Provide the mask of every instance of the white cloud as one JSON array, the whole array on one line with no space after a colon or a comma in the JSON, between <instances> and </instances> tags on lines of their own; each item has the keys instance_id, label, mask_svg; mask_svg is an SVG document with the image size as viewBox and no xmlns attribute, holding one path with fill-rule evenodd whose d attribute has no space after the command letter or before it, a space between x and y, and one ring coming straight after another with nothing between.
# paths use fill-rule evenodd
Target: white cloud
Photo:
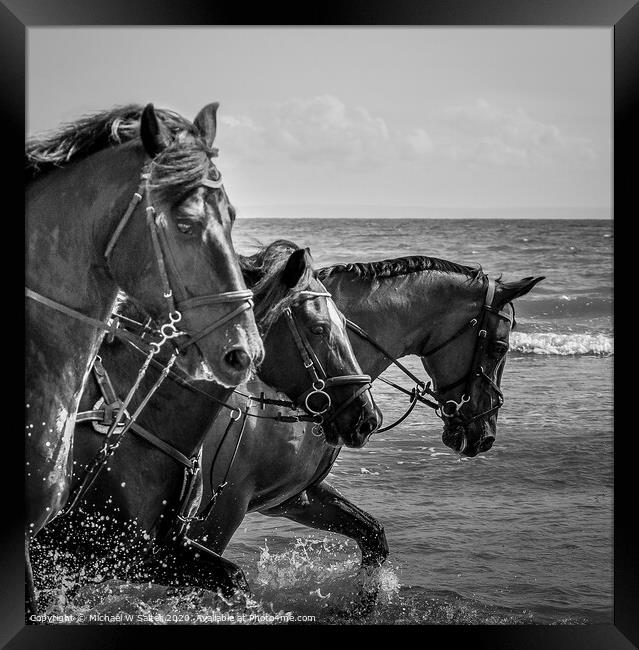
<instances>
[{"instance_id":1,"label":"white cloud","mask_svg":"<svg viewBox=\"0 0 639 650\"><path fill-rule=\"evenodd\" d=\"M482 164L525 166L547 166L566 162L593 163L597 157L591 142L584 138L564 136L556 125L548 124L535 120L521 108L509 111L493 105L481 98L468 105L453 107L443 111L439 118L440 125L436 145L442 155L453 160Z\"/></svg>"},{"instance_id":2,"label":"white cloud","mask_svg":"<svg viewBox=\"0 0 639 650\"><path fill-rule=\"evenodd\" d=\"M275 157L285 157L296 161L335 164L352 168L363 168L385 164L391 159L399 155L421 155L430 149L430 137L423 128L409 133L391 132L383 119L373 115L364 107L349 107L336 97L329 95L323 95L308 99L294 99L268 107L256 119L245 116L223 116L221 120L219 143L224 152L252 160L264 160Z\"/></svg>"},{"instance_id":3,"label":"white cloud","mask_svg":"<svg viewBox=\"0 0 639 650\"><path fill-rule=\"evenodd\" d=\"M333 95L323 95L310 98L296 98L264 108L259 115L223 115L220 120L219 145L223 154L233 160L268 162L281 159L307 164L332 165L336 167L363 170L404 161L450 161L469 164L526 167L545 167L578 163L592 164L597 158L593 145L588 139L564 136L556 125L544 123L533 118L521 108L506 110L479 99L466 105L452 107L424 119L425 124L406 128L399 126L389 127L383 118L374 115L365 108L347 105Z\"/></svg>"}]
</instances>

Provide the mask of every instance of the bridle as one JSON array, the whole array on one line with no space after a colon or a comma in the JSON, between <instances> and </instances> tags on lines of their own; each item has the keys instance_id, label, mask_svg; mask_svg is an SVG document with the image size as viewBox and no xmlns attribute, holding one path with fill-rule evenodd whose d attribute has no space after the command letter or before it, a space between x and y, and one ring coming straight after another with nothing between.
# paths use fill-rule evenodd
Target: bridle
<instances>
[{"instance_id":1,"label":"bridle","mask_svg":"<svg viewBox=\"0 0 639 650\"><path fill-rule=\"evenodd\" d=\"M291 308L287 307L284 311L285 318L303 362L304 367L307 371L311 380L311 387L292 400L297 407L303 407L306 411L317 417L312 431L314 435L319 436L323 435L322 425L333 420L367 390L371 389L372 381L370 375L360 374L344 375L329 377L303 330L299 326ZM341 403L336 408L332 408L332 399L326 390L332 387L352 384L360 386L348 399ZM307 291L299 292L300 301L320 297L333 298L328 291Z\"/></svg>"},{"instance_id":2,"label":"bridle","mask_svg":"<svg viewBox=\"0 0 639 650\"><path fill-rule=\"evenodd\" d=\"M176 329L175 324L181 321L183 313L204 306L238 302L242 303L238 307L191 336L181 345L175 347L178 354L237 316L253 307L253 292L247 289L189 297L170 249L165 229L158 226L158 222L164 219L163 213L158 214L150 201L150 191L148 186L150 172L143 172L139 186L107 245L104 255L108 265L110 257L121 234L139 203L146 195L146 223L149 228L154 251L163 289L163 296L167 303L169 323L160 326L161 333L167 335L167 339L175 338L186 333ZM220 190L223 186L220 172L214 168L214 179L202 178L199 185ZM175 280L172 288L167 267Z\"/></svg>"},{"instance_id":3,"label":"bridle","mask_svg":"<svg viewBox=\"0 0 639 650\"><path fill-rule=\"evenodd\" d=\"M424 360L445 347L468 330L478 327L472 359L468 371L459 379L435 390L428 390L429 394L437 400L438 404L437 415L443 419L456 418L464 427L478 420L486 419L503 406L504 402L503 393L498 385L484 371L483 363L488 340L487 335L488 320L490 316L494 315L509 322L512 327L513 318L502 309L497 309L492 305L496 291L496 284L494 279L487 277L488 282L485 299L478 317L472 319L446 341L420 354ZM470 417L465 417L461 412L465 404L470 403L472 387L476 377L488 384L488 389L496 395L495 405L491 397L491 407L480 413ZM464 384L464 389L459 403L452 399L444 400L442 396L452 389ZM451 410L447 408L450 403L454 406ZM510 304L514 315L514 307L511 302Z\"/></svg>"},{"instance_id":4,"label":"bridle","mask_svg":"<svg viewBox=\"0 0 639 650\"><path fill-rule=\"evenodd\" d=\"M191 336L181 346L175 346L178 354L240 314L252 308L253 291L246 289L192 297L188 296L169 246L165 229L158 227L158 221L164 218L163 213L157 214L150 200L149 180L150 174L147 166L141 175L141 181L128 206L108 242L104 254L105 261L108 267L112 253L121 235L140 202L146 197L145 213L163 290L163 296L167 303L169 321L159 327L164 339L157 345L162 345L164 341L187 334L177 329L176 324L182 320L182 314L188 311L205 305L241 302L242 304L232 311ZM108 331L112 330L111 326L106 322L95 319L44 296L26 287L25 295L32 299L88 325ZM215 179L204 178L200 180L200 185L216 189L222 188L221 174L215 169ZM167 271L167 266L174 278L173 289Z\"/></svg>"},{"instance_id":5,"label":"bridle","mask_svg":"<svg viewBox=\"0 0 639 650\"><path fill-rule=\"evenodd\" d=\"M112 431L119 426L116 443L109 450L109 457L119 445L126 430L130 429L134 434L171 458L183 467L184 476L175 517L163 539L185 537L192 522L207 520L225 486L240 446L248 417L284 422L313 422L313 435L323 436L322 424L333 418L371 386L371 377L367 375L350 375L327 377L323 367L289 306L283 311L304 365L311 377L312 386L292 402L245 394L237 390L233 391L246 399L245 407L240 409L201 390L171 369L172 363L166 366L154 359L148 362L162 371L156 386L167 376L183 387L229 410L229 420L217 448L210 470L211 495L207 504L194 514L190 514L192 497L201 473L202 445L189 457L136 422L140 407L131 417L126 411L128 400L120 401L99 355L94 362L92 371L103 396L90 411L78 412L76 422L91 422L95 431L106 436L105 442L96 459L101 460ZM150 319L144 324L121 315L113 315L111 334L123 340L140 353L146 354L140 346L154 346L155 342L144 338L148 332L153 336L162 336L162 329L149 328ZM233 452L222 481L216 488L213 484L213 473L218 456L234 425L239 420L239 432L236 437ZM324 389L334 385L364 384L325 419L324 415L331 407L331 397ZM262 409L268 404L293 409L305 407L309 414L267 415L250 412L251 402L258 403ZM331 298L331 293L306 290L299 292L293 307L303 301L321 297ZM97 475L87 480L88 469L81 483L85 487L75 493L74 504L85 494ZM138 335L121 328L120 318L142 328L142 334ZM113 413L123 414L127 422L120 424ZM313 406L312 401L317 398L325 400L322 407ZM160 547L156 543L151 552L156 554Z\"/></svg>"},{"instance_id":6,"label":"bridle","mask_svg":"<svg viewBox=\"0 0 639 650\"><path fill-rule=\"evenodd\" d=\"M163 289L163 296L167 303L169 321L159 326L160 341L150 341L148 354L138 373L135 383L123 401L119 403L119 409L109 426L104 444L85 472L83 478L69 497L65 506L56 516L65 515L75 506L94 482L123 439L124 435L135 422L140 413L170 371L178 355L186 349L234 318L253 307L253 292L248 289L192 297L188 296L169 246L165 230L158 226L158 221L164 218L163 213L158 214L151 203L149 186L150 170L155 161L151 161L143 170L138 188L110 238L105 250L104 257L108 268L112 252L140 202L146 197L145 213ZM182 320L182 314L205 305L214 305L241 302L238 307L189 337L181 346L173 344L174 350L156 382L144 397L133 415L128 417L127 409L150 365L165 343L187 333L177 329L175 325ZM86 324L113 334L117 333L115 324L90 317L25 287L25 296ZM213 167L215 178L201 178L200 185L216 189L222 188L221 174ZM167 270L167 266L175 280L172 286ZM123 425L119 425L126 415L128 421Z\"/></svg>"},{"instance_id":7,"label":"bridle","mask_svg":"<svg viewBox=\"0 0 639 650\"><path fill-rule=\"evenodd\" d=\"M487 342L487 323L490 315L495 315L508 321L512 324L514 319L502 310L496 309L493 305L496 289L495 280L486 276L488 283L485 297L480 314L466 323L446 340L427 350L420 353L421 358L426 359L449 345L468 331L478 327L473 354L468 371L459 379L435 390L431 386L431 382L426 382L420 379L392 355L361 327L350 320L346 320L347 326L379 351L390 361L415 382L415 387L410 390L380 376L380 380L410 397L410 402L404 414L392 424L377 430L376 433L387 431L395 427L405 420L419 402L434 409L436 414L443 420L456 418L465 426L480 419L485 419L500 408L504 402L503 394L500 388L484 371L482 364ZM497 397L496 404L480 414L466 418L460 413L464 405L470 402L473 381L476 376L488 383L489 389L495 392ZM443 395L450 390L464 383L465 387L459 402L444 399ZM428 399L425 395L432 397L435 401ZM454 410L449 409L449 404L453 405ZM510 305L514 312L514 306L511 301Z\"/></svg>"}]
</instances>

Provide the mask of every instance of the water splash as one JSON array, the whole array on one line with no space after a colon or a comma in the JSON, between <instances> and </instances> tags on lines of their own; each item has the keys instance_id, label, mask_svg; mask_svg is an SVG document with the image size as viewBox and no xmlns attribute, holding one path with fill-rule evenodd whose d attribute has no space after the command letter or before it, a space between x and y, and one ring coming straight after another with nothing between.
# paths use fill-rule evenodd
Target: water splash
<instances>
[{"instance_id":1,"label":"water splash","mask_svg":"<svg viewBox=\"0 0 639 650\"><path fill-rule=\"evenodd\" d=\"M272 552L265 539L264 546L260 548L260 555L257 565L258 573L256 581L259 585L275 588L288 588L305 584L315 585L338 577L355 576L359 567L359 558L349 547L346 551L349 555L344 558L345 543L337 543L328 539L296 538L292 546L279 553Z\"/></svg>"}]
</instances>

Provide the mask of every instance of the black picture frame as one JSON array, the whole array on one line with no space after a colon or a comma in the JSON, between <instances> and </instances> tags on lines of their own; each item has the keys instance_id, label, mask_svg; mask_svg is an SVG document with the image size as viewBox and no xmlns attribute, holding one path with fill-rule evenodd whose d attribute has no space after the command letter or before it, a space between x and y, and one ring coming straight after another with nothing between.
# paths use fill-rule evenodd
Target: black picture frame
<instances>
[{"instance_id":1,"label":"black picture frame","mask_svg":"<svg viewBox=\"0 0 639 650\"><path fill-rule=\"evenodd\" d=\"M3 174L3 196L13 207L4 217L15 222L23 207L23 159L25 112L25 57L28 28L37 26L162 25L329 25L554 26L609 26L614 34L614 221L616 241L627 240L624 230L632 225L638 176L637 151L639 146L639 5L636 0L359 0L292 7L267 3L248 9L239 3L216 3L195 0L0 0L0 54L3 96L0 105L2 111L3 151L10 164ZM16 394L14 400L3 390L3 413L10 422L2 436L4 490L0 560L2 583L0 641L6 648L96 648L128 647L135 642L168 644L174 636L179 643L220 644L220 627L203 626L162 628L111 626L24 626L23 516L21 499L23 446L17 431L23 427L22 418L12 406L22 403L18 369L22 361L8 362L10 352L20 356L13 316L9 341L4 357L12 372L3 378ZM474 648L629 648L639 645L639 549L633 527L638 487L633 475L635 426L632 419L626 429L616 408L614 526L614 623L610 625L554 626L426 626L415 630L419 643L464 644ZM225 629L235 643L254 631L262 644L274 641L274 635L293 633L303 639L305 629L281 626L254 629L237 626ZM13 273L4 273L5 320L7 325L7 301L20 306L23 293L13 265ZM615 287L621 282L618 295L632 297L632 292L624 292L625 262L615 243ZM631 347L633 340L623 335L632 324L615 309L615 338ZM617 404L632 404L631 386L615 381ZM614 379L623 374L617 365ZM366 632L375 632L374 626L367 626ZM358 635L366 630L359 628L353 631Z\"/></svg>"}]
</instances>

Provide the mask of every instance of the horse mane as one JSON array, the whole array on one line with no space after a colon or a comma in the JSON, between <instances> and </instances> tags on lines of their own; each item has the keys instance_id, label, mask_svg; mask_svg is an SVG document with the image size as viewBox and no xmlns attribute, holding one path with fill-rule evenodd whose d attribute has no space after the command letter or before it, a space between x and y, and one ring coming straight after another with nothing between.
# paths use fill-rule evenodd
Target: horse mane
<instances>
[{"instance_id":1,"label":"horse mane","mask_svg":"<svg viewBox=\"0 0 639 650\"><path fill-rule=\"evenodd\" d=\"M261 247L253 254L248 256L238 255L239 264L247 284L254 292L255 301L254 314L261 332L264 337L272 325L281 315L283 310L292 305L296 300L300 292L306 290L315 274L313 268L307 268L294 287L289 288L282 281L282 276L290 255L301 247L288 240L280 239Z\"/></svg>"},{"instance_id":2,"label":"horse mane","mask_svg":"<svg viewBox=\"0 0 639 650\"><path fill-rule=\"evenodd\" d=\"M467 276L473 281L483 276L483 271L480 265L475 268L441 259L427 256L407 256L365 263L361 262L334 265L318 269L317 273L320 280L326 279L334 275L345 273L350 273L361 279L372 279L389 278L427 271L438 271L446 273L457 273Z\"/></svg>"},{"instance_id":3,"label":"horse mane","mask_svg":"<svg viewBox=\"0 0 639 650\"><path fill-rule=\"evenodd\" d=\"M267 333L269 329L286 308L294 303L300 291L307 289L314 274L313 269L308 268L295 286L291 288L286 287L281 279L285 267L291 253L300 248L288 240L277 240L268 245L262 246L254 254L247 256L238 255L238 261L247 286L253 290L255 304L254 313L257 324L263 336ZM127 294L119 292L114 311L136 321L143 323L148 318L148 314L131 300Z\"/></svg>"},{"instance_id":4,"label":"horse mane","mask_svg":"<svg viewBox=\"0 0 639 650\"><path fill-rule=\"evenodd\" d=\"M76 162L102 150L129 142L139 137L141 115L144 107L136 104L130 104L86 115L72 122L66 123L59 129L39 137L34 137L28 140L25 147L25 169L26 181L30 182L50 171ZM175 195L182 196L192 190L211 167L210 158L216 154L217 150L209 148L198 133L193 124L174 111L163 109L155 109L156 114L173 136L173 142L150 163L150 187L166 197L172 195L175 201Z\"/></svg>"}]
</instances>

